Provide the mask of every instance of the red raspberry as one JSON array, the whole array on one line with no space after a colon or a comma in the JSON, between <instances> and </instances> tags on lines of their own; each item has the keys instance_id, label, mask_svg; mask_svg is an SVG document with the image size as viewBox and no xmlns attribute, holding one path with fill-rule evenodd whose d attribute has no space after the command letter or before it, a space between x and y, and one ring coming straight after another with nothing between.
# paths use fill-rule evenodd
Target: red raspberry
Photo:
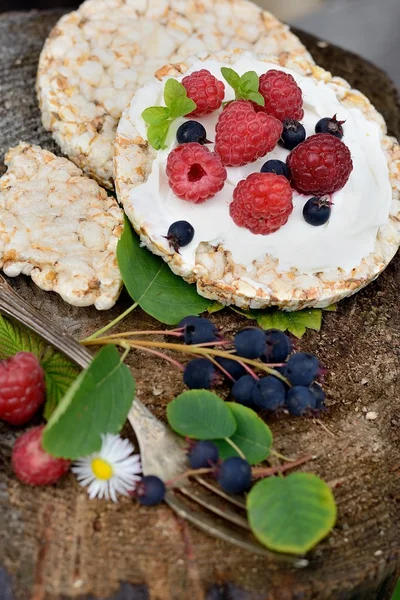
<instances>
[{"instance_id":1,"label":"red raspberry","mask_svg":"<svg viewBox=\"0 0 400 600\"><path fill-rule=\"evenodd\" d=\"M215 150L221 157L224 164L228 166L240 166L254 161L271 151L276 145L281 135L283 129L282 124L272 116L262 111L256 112L251 103L245 100L238 100L229 103L221 113L216 126Z\"/></svg>"},{"instance_id":2,"label":"red raspberry","mask_svg":"<svg viewBox=\"0 0 400 600\"><path fill-rule=\"evenodd\" d=\"M225 94L225 84L217 79L206 69L202 69L183 78L182 83L186 90L188 97L192 99L196 104L197 108L188 115L189 117L202 116L211 113L221 107Z\"/></svg>"},{"instance_id":3,"label":"red raspberry","mask_svg":"<svg viewBox=\"0 0 400 600\"><path fill-rule=\"evenodd\" d=\"M275 70L271 70L260 76L259 83L259 91L265 100L265 106L267 113L282 121L286 118L291 118L297 120L301 120L304 115L302 91L292 76L282 71Z\"/></svg>"},{"instance_id":4,"label":"red raspberry","mask_svg":"<svg viewBox=\"0 0 400 600\"><path fill-rule=\"evenodd\" d=\"M6 360L0 361L0 419L8 422L14 425L22 425L30 420L44 402L45 398L45 388L44 373L37 358L32 353L21 352Z\"/></svg>"},{"instance_id":5,"label":"red raspberry","mask_svg":"<svg viewBox=\"0 0 400 600\"><path fill-rule=\"evenodd\" d=\"M283 176L272 173L253 173L245 179L239 182L233 193L233 200L230 206L230 215L237 225L248 229L254 234L269 234L276 231L286 223L293 209L292 198L292 189L287 179Z\"/></svg>"},{"instance_id":6,"label":"red raspberry","mask_svg":"<svg viewBox=\"0 0 400 600\"><path fill-rule=\"evenodd\" d=\"M56 482L63 475L67 472L70 466L70 461L53 457L42 449L42 435L44 426L38 426L26 432L15 442L12 453L12 466L17 477L21 482L32 485L47 485Z\"/></svg>"},{"instance_id":7,"label":"red raspberry","mask_svg":"<svg viewBox=\"0 0 400 600\"><path fill-rule=\"evenodd\" d=\"M340 139L330 134L314 134L296 147L287 158L287 164L291 170L292 184L299 192L306 194L310 193L317 196L334 193L344 187L353 169L353 165L350 150Z\"/></svg>"},{"instance_id":8,"label":"red raspberry","mask_svg":"<svg viewBox=\"0 0 400 600\"><path fill-rule=\"evenodd\" d=\"M227 175L226 170L219 156L204 146L196 142L192 142L180 145L171 151L168 157L166 171L170 186L176 196L187 201L199 204L212 197L223 188Z\"/></svg>"}]
</instances>

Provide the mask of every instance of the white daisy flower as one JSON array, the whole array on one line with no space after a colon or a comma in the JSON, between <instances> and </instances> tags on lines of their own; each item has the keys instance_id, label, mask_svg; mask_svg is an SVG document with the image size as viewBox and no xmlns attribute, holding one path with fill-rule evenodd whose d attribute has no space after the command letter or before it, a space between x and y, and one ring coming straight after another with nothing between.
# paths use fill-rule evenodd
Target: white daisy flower
<instances>
[{"instance_id":1,"label":"white daisy flower","mask_svg":"<svg viewBox=\"0 0 400 600\"><path fill-rule=\"evenodd\" d=\"M140 479L141 467L139 455L132 455L135 447L126 439L109 433L102 436L102 447L99 451L77 460L72 466L72 470L75 474L81 486L88 487L88 494L91 499L98 498L110 499L117 503L117 494L128 496L135 488L137 483Z\"/></svg>"}]
</instances>

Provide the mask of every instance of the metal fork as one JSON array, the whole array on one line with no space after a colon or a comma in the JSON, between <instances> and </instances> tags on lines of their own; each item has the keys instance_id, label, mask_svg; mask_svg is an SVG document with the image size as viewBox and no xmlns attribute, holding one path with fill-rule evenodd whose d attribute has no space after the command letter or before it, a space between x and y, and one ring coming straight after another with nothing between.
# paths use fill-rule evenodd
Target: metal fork
<instances>
[{"instance_id":1,"label":"metal fork","mask_svg":"<svg viewBox=\"0 0 400 600\"><path fill-rule=\"evenodd\" d=\"M182 518L187 520L212 536L231 543L252 552L288 562L293 566L298 568L307 566L309 560L285 555L276 554L267 550L257 542L251 533L245 514L246 506L242 498L228 495L208 480L198 476L180 480L173 489L169 489L165 499L168 505ZM128 418L137 438L141 456L143 473L157 475L166 482L184 473L187 468L182 439L177 436L163 423L154 417L155 416L135 397ZM93 357L89 351L77 341L54 324L46 315L42 314L17 294L4 278L0 274L0 312L13 318L39 335L82 368L87 368Z\"/></svg>"}]
</instances>

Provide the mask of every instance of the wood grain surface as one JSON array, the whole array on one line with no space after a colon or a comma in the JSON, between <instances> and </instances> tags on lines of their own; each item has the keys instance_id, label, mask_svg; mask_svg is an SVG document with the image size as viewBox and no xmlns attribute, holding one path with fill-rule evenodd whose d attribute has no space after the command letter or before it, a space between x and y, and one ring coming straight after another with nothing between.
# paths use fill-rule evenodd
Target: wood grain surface
<instances>
[{"instance_id":1,"label":"wood grain surface","mask_svg":"<svg viewBox=\"0 0 400 600\"><path fill-rule=\"evenodd\" d=\"M56 486L36 489L20 485L12 475L10 464L11 447L21 430L0 424L0 600L106 600L203 600L389 600L400 571L400 454L399 359L400 337L400 262L399 255L377 281L351 299L341 302L336 313L326 313L321 333L309 332L297 347L317 353L329 370L327 376L328 410L323 419L325 429L310 419L270 418L277 451L294 456L310 452L317 457L308 467L333 485L340 517L334 531L310 556L310 567L301 571L244 552L206 536L178 520L166 506L147 510L126 499L117 504L89 500L70 474ZM54 151L56 147L42 127L34 93L34 81L38 54L45 38L60 12L10 13L0 16L0 155L21 140L38 143ZM297 32L319 63L367 93L387 120L391 133L400 136L399 104L395 88L383 73L358 57L331 46L320 46L314 37ZM28 278L20 277L10 282L26 298L79 338L112 319L130 302L124 295L115 309L106 313L69 307L56 296L37 289ZM138 383L139 396L156 415L163 419L167 402L183 389L180 374L159 360L132 353L130 364ZM244 324L243 319L227 310L212 317L227 336ZM125 324L132 329L155 327L157 323L138 309ZM368 410L378 413L375 421L365 419Z\"/></svg>"}]
</instances>

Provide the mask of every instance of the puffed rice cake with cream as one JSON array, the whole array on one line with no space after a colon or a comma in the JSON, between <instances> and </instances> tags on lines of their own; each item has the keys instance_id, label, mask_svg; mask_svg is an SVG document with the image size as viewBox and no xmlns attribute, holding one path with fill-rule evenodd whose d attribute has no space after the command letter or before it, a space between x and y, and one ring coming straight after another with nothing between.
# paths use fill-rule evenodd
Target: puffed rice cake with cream
<instances>
[{"instance_id":1,"label":"puffed rice cake with cream","mask_svg":"<svg viewBox=\"0 0 400 600\"><path fill-rule=\"evenodd\" d=\"M400 243L400 147L395 139L387 136L385 121L366 97L343 80L315 65L288 53L277 58L257 58L257 66L247 59L239 66L238 54L220 53L216 56L206 56L196 64L167 65L156 73L156 78L136 93L121 119L117 133L114 162L117 197L144 244L168 263L172 271L192 283L196 283L198 292L207 298L245 308L259 309L274 305L286 310L298 310L310 307L326 307L356 292L378 276L394 256ZM243 228L237 227L229 216L229 204L236 181L252 172L257 172L265 160L272 158L284 160L289 152L279 147L255 163L248 165L237 176L230 167L224 190L203 204L196 205L177 199L169 188L165 172L166 155L176 143L175 132L184 119L177 120L171 128L167 141L168 150L156 152L148 143L146 125L140 115L147 106L162 104L163 85L168 77L182 78L188 69L208 68L217 77L220 68L211 70L212 59L217 59L219 68L222 64L232 64L239 74L252 68L264 72L264 63L270 63L269 68L286 68L292 72L303 91L305 114L303 122L310 136L318 119L342 111L349 120L344 126L353 156L354 169L346 188L334 194L331 220L322 227L312 227L305 222L301 214L305 196L299 198L288 222L278 232L264 236L255 236ZM165 237L172 221L188 220L194 226L195 236L190 245L175 252ZM212 122L197 118L206 128L208 139L214 140L215 116ZM280 235L284 243L279 245L282 263L270 249ZM383 189L383 206L374 205L374 195ZM326 255L326 268L311 268L321 260ZM230 193L225 192L231 177L235 178ZM369 179L368 171L374 169L375 160L377 172ZM352 208L353 195L357 198L358 208ZM353 261L351 269L339 265L340 260L345 265ZM295 264L308 264L306 271Z\"/></svg>"},{"instance_id":2,"label":"puffed rice cake with cream","mask_svg":"<svg viewBox=\"0 0 400 600\"><path fill-rule=\"evenodd\" d=\"M37 81L37 91L44 127L50 131L63 152L86 173L108 188L113 189L113 149L118 121L136 89L160 67L168 62L177 63L199 52L215 52L225 49L250 49L259 54L277 54L291 52L313 61L306 49L288 27L267 12L245 0L86 0L78 10L62 17L50 34L41 53Z\"/></svg>"},{"instance_id":3,"label":"puffed rice cake with cream","mask_svg":"<svg viewBox=\"0 0 400 600\"><path fill-rule=\"evenodd\" d=\"M22 274L29 275L42 290L57 292L68 303L79 307L93 305L100 310L110 309L115 303L123 286L117 262L116 253L117 244L123 228L123 214L114 198L109 196L95 181L85 177L80 169L67 159L58 157L42 148L25 143L21 143L6 154L5 160L8 170L0 179L0 267L6 275L13 277Z\"/></svg>"}]
</instances>

